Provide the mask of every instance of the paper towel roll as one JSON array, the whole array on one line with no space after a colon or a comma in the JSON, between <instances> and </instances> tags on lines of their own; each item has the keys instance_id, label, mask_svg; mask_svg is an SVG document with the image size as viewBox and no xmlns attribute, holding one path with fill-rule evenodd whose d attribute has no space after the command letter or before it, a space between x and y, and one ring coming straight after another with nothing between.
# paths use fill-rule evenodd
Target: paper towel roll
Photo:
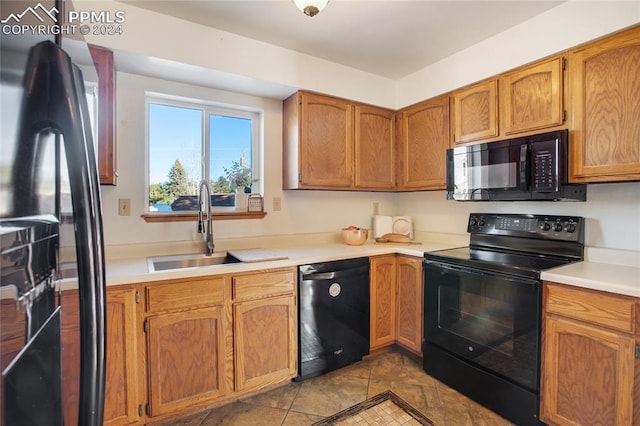
<instances>
[{"instance_id":1,"label":"paper towel roll","mask_svg":"<svg viewBox=\"0 0 640 426\"><path fill-rule=\"evenodd\" d=\"M379 238L383 235L392 232L393 222L393 218L390 216L377 215L373 217L374 238Z\"/></svg>"}]
</instances>

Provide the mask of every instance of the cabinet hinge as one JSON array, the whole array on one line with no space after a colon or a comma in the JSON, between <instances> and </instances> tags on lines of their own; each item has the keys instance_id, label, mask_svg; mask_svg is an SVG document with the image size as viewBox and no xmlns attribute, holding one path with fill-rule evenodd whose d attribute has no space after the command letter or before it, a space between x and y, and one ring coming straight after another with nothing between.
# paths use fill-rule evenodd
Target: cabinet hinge
<instances>
[{"instance_id":1,"label":"cabinet hinge","mask_svg":"<svg viewBox=\"0 0 640 426\"><path fill-rule=\"evenodd\" d=\"M148 321L149 320L145 319L143 325L143 330L146 334L148 331Z\"/></svg>"},{"instance_id":2,"label":"cabinet hinge","mask_svg":"<svg viewBox=\"0 0 640 426\"><path fill-rule=\"evenodd\" d=\"M152 415L150 413L150 407L149 403L146 403L145 407L145 411L148 416Z\"/></svg>"},{"instance_id":3,"label":"cabinet hinge","mask_svg":"<svg viewBox=\"0 0 640 426\"><path fill-rule=\"evenodd\" d=\"M138 416L141 417L142 417L143 413L143 409L142 404L139 404L138 409Z\"/></svg>"},{"instance_id":4,"label":"cabinet hinge","mask_svg":"<svg viewBox=\"0 0 640 426\"><path fill-rule=\"evenodd\" d=\"M298 97L298 101L299 105L302 105L303 101L302 100L302 96L299 95Z\"/></svg>"},{"instance_id":5,"label":"cabinet hinge","mask_svg":"<svg viewBox=\"0 0 640 426\"><path fill-rule=\"evenodd\" d=\"M636 359L640 359L640 343L636 343L635 348L635 357Z\"/></svg>"},{"instance_id":6,"label":"cabinet hinge","mask_svg":"<svg viewBox=\"0 0 640 426\"><path fill-rule=\"evenodd\" d=\"M302 178L302 174L299 174L298 181L300 183L304 182L303 181Z\"/></svg>"},{"instance_id":7,"label":"cabinet hinge","mask_svg":"<svg viewBox=\"0 0 640 426\"><path fill-rule=\"evenodd\" d=\"M567 60L566 58L562 58L562 70L566 70L567 68Z\"/></svg>"},{"instance_id":8,"label":"cabinet hinge","mask_svg":"<svg viewBox=\"0 0 640 426\"><path fill-rule=\"evenodd\" d=\"M567 118L567 114L568 115L566 110L563 110L562 113L562 121L565 122L566 122Z\"/></svg>"},{"instance_id":9,"label":"cabinet hinge","mask_svg":"<svg viewBox=\"0 0 640 426\"><path fill-rule=\"evenodd\" d=\"M138 290L136 290L135 293L134 300L135 298L135 303L138 304L140 303L140 294Z\"/></svg>"}]
</instances>

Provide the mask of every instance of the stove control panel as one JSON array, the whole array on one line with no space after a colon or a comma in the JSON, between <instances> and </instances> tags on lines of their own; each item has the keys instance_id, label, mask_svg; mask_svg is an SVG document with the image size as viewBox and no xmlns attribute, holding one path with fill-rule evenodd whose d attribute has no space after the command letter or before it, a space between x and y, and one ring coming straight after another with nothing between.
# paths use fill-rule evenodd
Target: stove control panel
<instances>
[{"instance_id":1,"label":"stove control panel","mask_svg":"<svg viewBox=\"0 0 640 426\"><path fill-rule=\"evenodd\" d=\"M467 231L471 234L502 235L542 239L547 239L567 241L584 242L584 221L583 217L569 216L514 214L500 214L476 213L470 214Z\"/></svg>"}]
</instances>

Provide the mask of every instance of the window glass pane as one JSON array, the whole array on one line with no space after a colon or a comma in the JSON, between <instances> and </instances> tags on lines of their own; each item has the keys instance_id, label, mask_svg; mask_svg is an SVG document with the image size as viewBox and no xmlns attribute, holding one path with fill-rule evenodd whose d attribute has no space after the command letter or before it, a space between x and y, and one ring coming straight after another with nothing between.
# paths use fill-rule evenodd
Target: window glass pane
<instances>
[{"instance_id":1,"label":"window glass pane","mask_svg":"<svg viewBox=\"0 0 640 426\"><path fill-rule=\"evenodd\" d=\"M150 103L149 109L149 195L150 211L197 210L197 186L202 177L202 131L203 110Z\"/></svg>"},{"instance_id":2,"label":"window glass pane","mask_svg":"<svg viewBox=\"0 0 640 426\"><path fill-rule=\"evenodd\" d=\"M216 115L209 115L210 135L209 146L210 154L210 177L212 184L213 193L235 192L236 187L250 187L253 182L251 158L252 136L252 119Z\"/></svg>"}]
</instances>

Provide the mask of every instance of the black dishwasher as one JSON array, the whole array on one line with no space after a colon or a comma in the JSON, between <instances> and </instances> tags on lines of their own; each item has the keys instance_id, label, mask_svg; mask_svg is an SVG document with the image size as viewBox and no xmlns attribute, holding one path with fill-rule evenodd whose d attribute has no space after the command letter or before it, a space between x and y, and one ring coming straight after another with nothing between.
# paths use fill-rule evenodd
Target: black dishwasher
<instances>
[{"instance_id":1,"label":"black dishwasher","mask_svg":"<svg viewBox=\"0 0 640 426\"><path fill-rule=\"evenodd\" d=\"M299 376L294 380L298 381L338 369L361 360L363 356L369 353L370 319L369 261L367 257L358 258L299 266Z\"/></svg>"}]
</instances>

